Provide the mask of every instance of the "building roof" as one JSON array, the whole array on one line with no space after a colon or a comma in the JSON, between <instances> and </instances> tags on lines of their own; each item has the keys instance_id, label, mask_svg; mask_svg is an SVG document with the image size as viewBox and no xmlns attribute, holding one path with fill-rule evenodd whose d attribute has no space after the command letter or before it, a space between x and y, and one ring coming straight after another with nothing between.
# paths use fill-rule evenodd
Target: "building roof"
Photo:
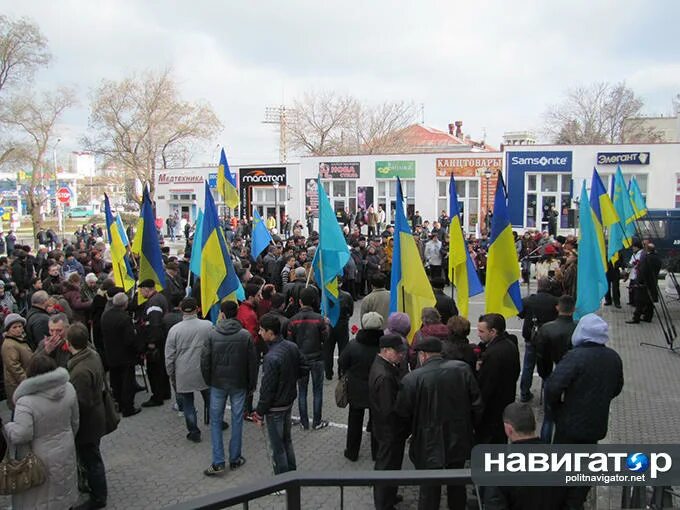
<instances>
[{"instance_id":1,"label":"building roof","mask_svg":"<svg viewBox=\"0 0 680 510\"><path fill-rule=\"evenodd\" d=\"M413 124L402 131L399 136L404 147L410 152L434 152L463 151L476 150L488 152L496 151L496 149L487 146L482 142L476 142L467 137L464 138L458 137L448 132L420 124Z\"/></svg>"}]
</instances>

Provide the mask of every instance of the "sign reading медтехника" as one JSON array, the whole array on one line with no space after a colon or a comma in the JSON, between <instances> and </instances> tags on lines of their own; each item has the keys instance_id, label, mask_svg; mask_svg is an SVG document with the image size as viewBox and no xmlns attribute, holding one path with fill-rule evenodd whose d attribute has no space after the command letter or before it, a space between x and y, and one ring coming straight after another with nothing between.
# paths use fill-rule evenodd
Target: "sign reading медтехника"
<instances>
[{"instance_id":1,"label":"sign reading \u043c\u0435\u0434\u0442\u0435\u0445\u043d\u0438\u043a\u0430","mask_svg":"<svg viewBox=\"0 0 680 510\"><path fill-rule=\"evenodd\" d=\"M680 445L585 445L511 444L507 445L478 445L473 448L471 460L471 472L474 483L483 486L515 486L626 485L671 486L680 484Z\"/></svg>"}]
</instances>

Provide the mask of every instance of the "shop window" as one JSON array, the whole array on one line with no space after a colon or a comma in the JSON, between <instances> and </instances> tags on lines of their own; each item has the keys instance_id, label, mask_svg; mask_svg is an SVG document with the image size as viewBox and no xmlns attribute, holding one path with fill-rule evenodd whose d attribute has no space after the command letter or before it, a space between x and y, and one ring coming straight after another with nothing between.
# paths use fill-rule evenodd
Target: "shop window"
<instances>
[{"instance_id":1,"label":"shop window","mask_svg":"<svg viewBox=\"0 0 680 510\"><path fill-rule=\"evenodd\" d=\"M537 187L537 176L535 175L528 175L527 178L527 187L528 191L536 191Z\"/></svg>"},{"instance_id":2,"label":"shop window","mask_svg":"<svg viewBox=\"0 0 680 510\"><path fill-rule=\"evenodd\" d=\"M558 192L558 174L542 174L541 177L541 188L543 192Z\"/></svg>"}]
</instances>

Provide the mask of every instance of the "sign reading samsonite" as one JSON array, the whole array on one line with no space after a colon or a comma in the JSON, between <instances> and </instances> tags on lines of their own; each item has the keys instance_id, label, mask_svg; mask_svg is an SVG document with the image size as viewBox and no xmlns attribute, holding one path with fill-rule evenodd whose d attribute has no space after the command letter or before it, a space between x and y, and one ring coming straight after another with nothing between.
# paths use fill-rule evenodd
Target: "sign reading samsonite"
<instances>
[{"instance_id":1,"label":"sign reading samsonite","mask_svg":"<svg viewBox=\"0 0 680 510\"><path fill-rule=\"evenodd\" d=\"M324 162L319 164L319 172L322 179L358 179L360 176L360 162Z\"/></svg>"},{"instance_id":2,"label":"sign reading samsonite","mask_svg":"<svg viewBox=\"0 0 680 510\"><path fill-rule=\"evenodd\" d=\"M415 161L375 161L375 174L377 179L402 178L411 179L415 179L416 166Z\"/></svg>"},{"instance_id":3,"label":"sign reading samsonite","mask_svg":"<svg viewBox=\"0 0 680 510\"><path fill-rule=\"evenodd\" d=\"M514 167L526 171L558 171L571 172L572 168L572 151L548 151L544 152L534 151L525 151L521 152L509 152L509 167Z\"/></svg>"},{"instance_id":4,"label":"sign reading samsonite","mask_svg":"<svg viewBox=\"0 0 680 510\"><path fill-rule=\"evenodd\" d=\"M648 165L650 162L650 152L615 152L613 153L597 152L597 164L602 165L614 164L641 165Z\"/></svg>"}]
</instances>

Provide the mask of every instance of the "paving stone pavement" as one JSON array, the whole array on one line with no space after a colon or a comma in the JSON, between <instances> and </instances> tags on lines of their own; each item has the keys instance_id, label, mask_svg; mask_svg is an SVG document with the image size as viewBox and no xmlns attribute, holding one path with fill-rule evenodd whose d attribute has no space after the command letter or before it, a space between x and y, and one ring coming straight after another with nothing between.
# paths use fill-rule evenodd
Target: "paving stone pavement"
<instances>
[{"instance_id":1,"label":"paving stone pavement","mask_svg":"<svg viewBox=\"0 0 680 510\"><path fill-rule=\"evenodd\" d=\"M228 472L223 478L208 478L201 473L210 463L210 445L209 430L203 425L203 442L195 445L185 438L186 431L183 418L168 405L163 407L145 409L137 416L123 419L118 430L102 440L102 452L106 466L109 491L108 508L134 510L161 508L202 495L253 482L270 476L272 471L262 430L251 423L244 423L243 454L248 461L242 468ZM623 359L625 383L622 395L614 400L611 411L609 434L605 441L612 443L677 443L680 439L680 356L666 350L639 346L640 341L665 344L658 321L651 324L628 325L623 322L633 313L625 304L623 310L604 306L600 312L610 325L610 346L617 350ZM347 410L335 407L333 393L336 381L324 381L324 417L334 424L322 431L304 431L294 428L293 439L299 471L372 470L368 437L364 435L359 461L353 463L344 458ZM340 509L340 490L336 488L311 488L302 490L303 509ZM373 509L371 488L347 488L344 493L345 509ZM597 508L620 508L620 489L597 489ZM285 509L285 499L281 496L271 496L251 502L250 509ZM398 508L407 509L417 507L417 488L401 488L405 501ZM483 295L473 298L470 317L476 317L483 310ZM508 328L521 339L521 321L515 318L508 321ZM671 312L680 329L680 303L670 301ZM0 498L0 508L10 508L9 497ZM533 391L537 394L540 387L540 379L535 375ZM3 404L0 414L5 422L9 415ZM532 403L538 415L542 415L537 398ZM200 417L203 412L202 401L198 397L197 408ZM138 393L137 404L147 398L147 393ZM352 324L359 323L357 307ZM229 431L225 431L225 445L228 449ZM475 342L477 337L473 329L470 338ZM406 458L404 467L413 467Z\"/></svg>"}]
</instances>

